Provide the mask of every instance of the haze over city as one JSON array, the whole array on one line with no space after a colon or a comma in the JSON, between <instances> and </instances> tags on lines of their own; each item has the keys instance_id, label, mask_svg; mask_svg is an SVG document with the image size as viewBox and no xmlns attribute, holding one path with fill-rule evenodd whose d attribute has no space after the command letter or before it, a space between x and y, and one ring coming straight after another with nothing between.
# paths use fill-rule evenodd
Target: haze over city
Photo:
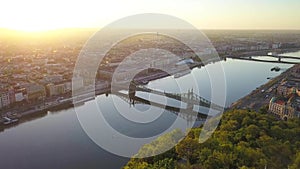
<instances>
[{"instance_id":1,"label":"haze over city","mask_svg":"<svg viewBox=\"0 0 300 169\"><path fill-rule=\"evenodd\" d=\"M300 169L300 0L294 0L106 0L4 0L1 2L0 21L0 169L177 169Z\"/></svg>"},{"instance_id":2,"label":"haze over city","mask_svg":"<svg viewBox=\"0 0 300 169\"><path fill-rule=\"evenodd\" d=\"M35 0L5 0L1 2L0 21L0 27L10 29L25 31L43 31L66 28L100 28L115 20L131 15L142 13L161 13L171 15L186 20L200 29L300 29L300 1L296 0L253 0L249 1L233 0L153 0L149 1L143 0L117 0L107 1L85 0L74 1L64 0L47 0L43 1Z\"/></svg>"}]
</instances>

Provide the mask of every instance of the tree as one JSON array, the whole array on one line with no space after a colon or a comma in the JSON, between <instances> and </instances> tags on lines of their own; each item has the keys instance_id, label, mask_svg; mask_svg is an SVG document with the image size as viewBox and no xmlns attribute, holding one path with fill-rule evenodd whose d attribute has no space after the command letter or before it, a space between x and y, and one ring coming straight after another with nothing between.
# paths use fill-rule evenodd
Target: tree
<instances>
[{"instance_id":1,"label":"tree","mask_svg":"<svg viewBox=\"0 0 300 169\"><path fill-rule=\"evenodd\" d=\"M187 137L179 143L176 147L176 151L179 157L187 160L189 164L190 163L194 163L196 162L198 158L200 153L199 148L199 143L197 139L194 139Z\"/></svg>"},{"instance_id":2,"label":"tree","mask_svg":"<svg viewBox=\"0 0 300 169\"><path fill-rule=\"evenodd\" d=\"M203 129L201 128L193 128L187 136L176 147L165 153L151 158L131 160L128 164L132 167L149 169L159 168L163 169L173 167L177 169L199 169L238 168L243 169L266 168L287 168L288 165L292 169L300 169L300 161L300 150L300 119L294 119L287 121L279 121L269 114L263 114L245 110L233 110L223 114L222 120L216 130L208 140L200 144L198 140L199 134ZM175 140L177 131L173 133L164 138L159 138L156 143ZM159 146L150 145L146 146L145 152L151 151L161 147L160 144L153 144ZM182 163L185 159L188 163Z\"/></svg>"},{"instance_id":3,"label":"tree","mask_svg":"<svg viewBox=\"0 0 300 169\"><path fill-rule=\"evenodd\" d=\"M290 169L299 169L300 167L300 153L297 153L297 155L294 161L290 167Z\"/></svg>"}]
</instances>

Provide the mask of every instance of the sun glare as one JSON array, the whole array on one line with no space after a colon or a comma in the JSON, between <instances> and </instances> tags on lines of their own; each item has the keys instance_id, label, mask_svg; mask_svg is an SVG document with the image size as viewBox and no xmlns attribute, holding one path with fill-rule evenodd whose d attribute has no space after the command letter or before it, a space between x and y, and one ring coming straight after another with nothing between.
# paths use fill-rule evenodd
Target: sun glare
<instances>
[{"instance_id":1,"label":"sun glare","mask_svg":"<svg viewBox=\"0 0 300 169\"><path fill-rule=\"evenodd\" d=\"M80 0L76 1L66 0L14 0L5 0L1 2L0 19L0 28L5 28L28 32L38 32L65 28L100 27L104 26L118 19L135 14L142 13L162 13L171 15L185 20L200 28L226 29L227 28L243 29L260 28L273 28L280 29L300 28L299 17L293 17L299 15L297 8L298 4L292 3L288 5L280 4L275 5L272 9L266 8L265 4L256 5L258 1L245 3L235 0L223 2L222 0L206 1L200 1L190 0L189 3L179 0L174 3L170 0L162 2L158 0L149 1L127 0L129 1L115 0L110 1L94 0ZM280 14L276 11L282 11Z\"/></svg>"},{"instance_id":2,"label":"sun glare","mask_svg":"<svg viewBox=\"0 0 300 169\"><path fill-rule=\"evenodd\" d=\"M51 27L44 27L32 25L33 26L29 25L15 25L17 26L12 26L8 28L10 29L23 32L43 32L57 29L59 28Z\"/></svg>"},{"instance_id":3,"label":"sun glare","mask_svg":"<svg viewBox=\"0 0 300 169\"><path fill-rule=\"evenodd\" d=\"M79 2L54 0L50 1L30 0L23 1L15 0L5 1L1 4L0 17L0 28L6 28L20 31L29 32L38 32L73 27L89 27L92 19L95 23L95 18L93 17L101 16L103 11L96 10L95 6L83 1Z\"/></svg>"}]
</instances>

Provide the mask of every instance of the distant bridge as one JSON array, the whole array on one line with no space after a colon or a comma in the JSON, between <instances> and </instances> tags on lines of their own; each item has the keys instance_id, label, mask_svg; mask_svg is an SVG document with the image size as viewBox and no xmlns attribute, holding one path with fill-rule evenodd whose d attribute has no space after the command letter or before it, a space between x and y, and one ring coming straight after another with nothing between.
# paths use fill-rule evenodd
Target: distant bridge
<instances>
[{"instance_id":1,"label":"distant bridge","mask_svg":"<svg viewBox=\"0 0 300 169\"><path fill-rule=\"evenodd\" d=\"M282 58L293 59L300 60L300 57L287 56L281 55L275 55L271 54L273 55L266 55L271 57L280 58L281 59Z\"/></svg>"},{"instance_id":2,"label":"distant bridge","mask_svg":"<svg viewBox=\"0 0 300 169\"><path fill-rule=\"evenodd\" d=\"M240 57L227 57L225 58L230 58L239 60L243 60L259 62L274 63L291 64L299 64L300 62L300 57L288 56L273 54L268 54L262 57L278 58L276 59L278 60L270 60L262 59L258 59L259 56L256 56L256 58L253 58L253 56L245 57L246 56ZM283 59L287 59L294 60L296 61L287 61Z\"/></svg>"},{"instance_id":3,"label":"distant bridge","mask_svg":"<svg viewBox=\"0 0 300 169\"><path fill-rule=\"evenodd\" d=\"M298 64L300 63L300 59L299 57L299 62L298 62L282 61L281 59L275 60L270 60L258 59L251 57L231 57L232 59L241 60L253 61L258 62L272 63L276 63L289 64Z\"/></svg>"}]
</instances>

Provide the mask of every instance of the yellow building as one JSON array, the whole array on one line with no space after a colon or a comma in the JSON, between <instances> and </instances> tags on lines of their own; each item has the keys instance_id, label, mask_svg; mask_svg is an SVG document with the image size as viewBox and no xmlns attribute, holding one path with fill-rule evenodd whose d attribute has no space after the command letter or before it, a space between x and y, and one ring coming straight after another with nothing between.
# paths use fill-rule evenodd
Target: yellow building
<instances>
[{"instance_id":1,"label":"yellow building","mask_svg":"<svg viewBox=\"0 0 300 169\"><path fill-rule=\"evenodd\" d=\"M47 88L47 95L49 96L53 96L60 95L66 93L65 86L65 84L55 84L57 85L50 83L52 84L48 84L46 88Z\"/></svg>"},{"instance_id":2,"label":"yellow building","mask_svg":"<svg viewBox=\"0 0 300 169\"><path fill-rule=\"evenodd\" d=\"M32 84L28 84L24 86L27 92L27 99L30 100L40 100L44 99L46 95L46 91L44 87L44 86L38 84L34 84L34 83Z\"/></svg>"},{"instance_id":3,"label":"yellow building","mask_svg":"<svg viewBox=\"0 0 300 169\"><path fill-rule=\"evenodd\" d=\"M284 99L278 99L275 97L274 97L270 100L269 107L269 112L270 112L284 120L290 119L291 118L298 117L299 115L297 111L296 112L296 107L294 107L293 102L294 97L293 96L287 101L282 100Z\"/></svg>"}]
</instances>

